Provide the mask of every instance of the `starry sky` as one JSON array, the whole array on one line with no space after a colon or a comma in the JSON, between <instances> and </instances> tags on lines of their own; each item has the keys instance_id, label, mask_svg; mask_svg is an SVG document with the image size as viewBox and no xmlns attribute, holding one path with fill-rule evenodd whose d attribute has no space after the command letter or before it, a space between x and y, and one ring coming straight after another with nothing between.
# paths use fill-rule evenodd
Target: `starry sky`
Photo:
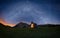
<instances>
[{"instance_id":1,"label":"starry sky","mask_svg":"<svg viewBox=\"0 0 60 38\"><path fill-rule=\"evenodd\" d=\"M2 19L8 23L12 24L16 24L20 22L24 22L29 23L32 21L38 24L60 24L60 1L58 0L0 0L0 19Z\"/></svg>"}]
</instances>

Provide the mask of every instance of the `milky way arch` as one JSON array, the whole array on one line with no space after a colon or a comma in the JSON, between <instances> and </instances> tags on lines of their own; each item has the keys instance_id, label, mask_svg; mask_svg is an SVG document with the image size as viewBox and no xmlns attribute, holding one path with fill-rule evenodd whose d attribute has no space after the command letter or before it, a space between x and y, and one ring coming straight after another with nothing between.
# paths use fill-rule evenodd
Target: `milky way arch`
<instances>
[{"instance_id":1,"label":"milky way arch","mask_svg":"<svg viewBox=\"0 0 60 38\"><path fill-rule=\"evenodd\" d=\"M11 4L8 6L7 7L3 12L3 18L6 22L11 23L15 23L15 24L22 21L30 23L32 21L38 24L42 24L53 23L57 23L58 22L53 15L48 12L47 11L43 9L43 6L35 3L29 2L17 2L19 3L15 3ZM45 7L46 5L49 10L48 6L49 7L46 3Z\"/></svg>"}]
</instances>

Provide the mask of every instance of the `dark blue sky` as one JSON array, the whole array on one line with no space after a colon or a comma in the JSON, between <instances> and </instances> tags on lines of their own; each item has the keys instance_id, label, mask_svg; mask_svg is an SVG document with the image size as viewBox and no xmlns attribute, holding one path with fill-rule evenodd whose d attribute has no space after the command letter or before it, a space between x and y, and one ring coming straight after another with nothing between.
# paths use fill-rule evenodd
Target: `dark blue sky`
<instances>
[{"instance_id":1,"label":"dark blue sky","mask_svg":"<svg viewBox=\"0 0 60 38\"><path fill-rule=\"evenodd\" d=\"M60 24L60 1L58 0L0 0L0 18L4 19L6 22L15 24L22 21L30 23L32 21L38 24Z\"/></svg>"}]
</instances>

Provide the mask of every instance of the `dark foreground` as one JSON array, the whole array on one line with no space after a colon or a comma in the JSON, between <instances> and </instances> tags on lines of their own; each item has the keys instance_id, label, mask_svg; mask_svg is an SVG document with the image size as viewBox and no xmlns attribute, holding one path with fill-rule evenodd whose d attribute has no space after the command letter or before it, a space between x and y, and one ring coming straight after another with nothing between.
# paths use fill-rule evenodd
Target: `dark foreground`
<instances>
[{"instance_id":1,"label":"dark foreground","mask_svg":"<svg viewBox=\"0 0 60 38\"><path fill-rule=\"evenodd\" d=\"M47 27L43 26L45 27L40 27L32 29L30 28L13 28L7 27L9 28L6 27L2 29L0 27L0 38L60 38L60 26L50 27L49 27L45 26Z\"/></svg>"}]
</instances>

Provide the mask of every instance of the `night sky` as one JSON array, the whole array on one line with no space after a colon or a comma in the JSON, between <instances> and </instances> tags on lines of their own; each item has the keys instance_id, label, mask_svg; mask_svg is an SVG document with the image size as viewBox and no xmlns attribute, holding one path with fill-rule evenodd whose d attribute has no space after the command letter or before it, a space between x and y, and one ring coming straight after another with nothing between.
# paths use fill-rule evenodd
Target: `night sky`
<instances>
[{"instance_id":1,"label":"night sky","mask_svg":"<svg viewBox=\"0 0 60 38\"><path fill-rule=\"evenodd\" d=\"M38 24L60 24L60 1L58 0L0 0L0 19L2 19L8 23L15 24L20 23L18 22L23 22L30 23L32 21Z\"/></svg>"}]
</instances>

